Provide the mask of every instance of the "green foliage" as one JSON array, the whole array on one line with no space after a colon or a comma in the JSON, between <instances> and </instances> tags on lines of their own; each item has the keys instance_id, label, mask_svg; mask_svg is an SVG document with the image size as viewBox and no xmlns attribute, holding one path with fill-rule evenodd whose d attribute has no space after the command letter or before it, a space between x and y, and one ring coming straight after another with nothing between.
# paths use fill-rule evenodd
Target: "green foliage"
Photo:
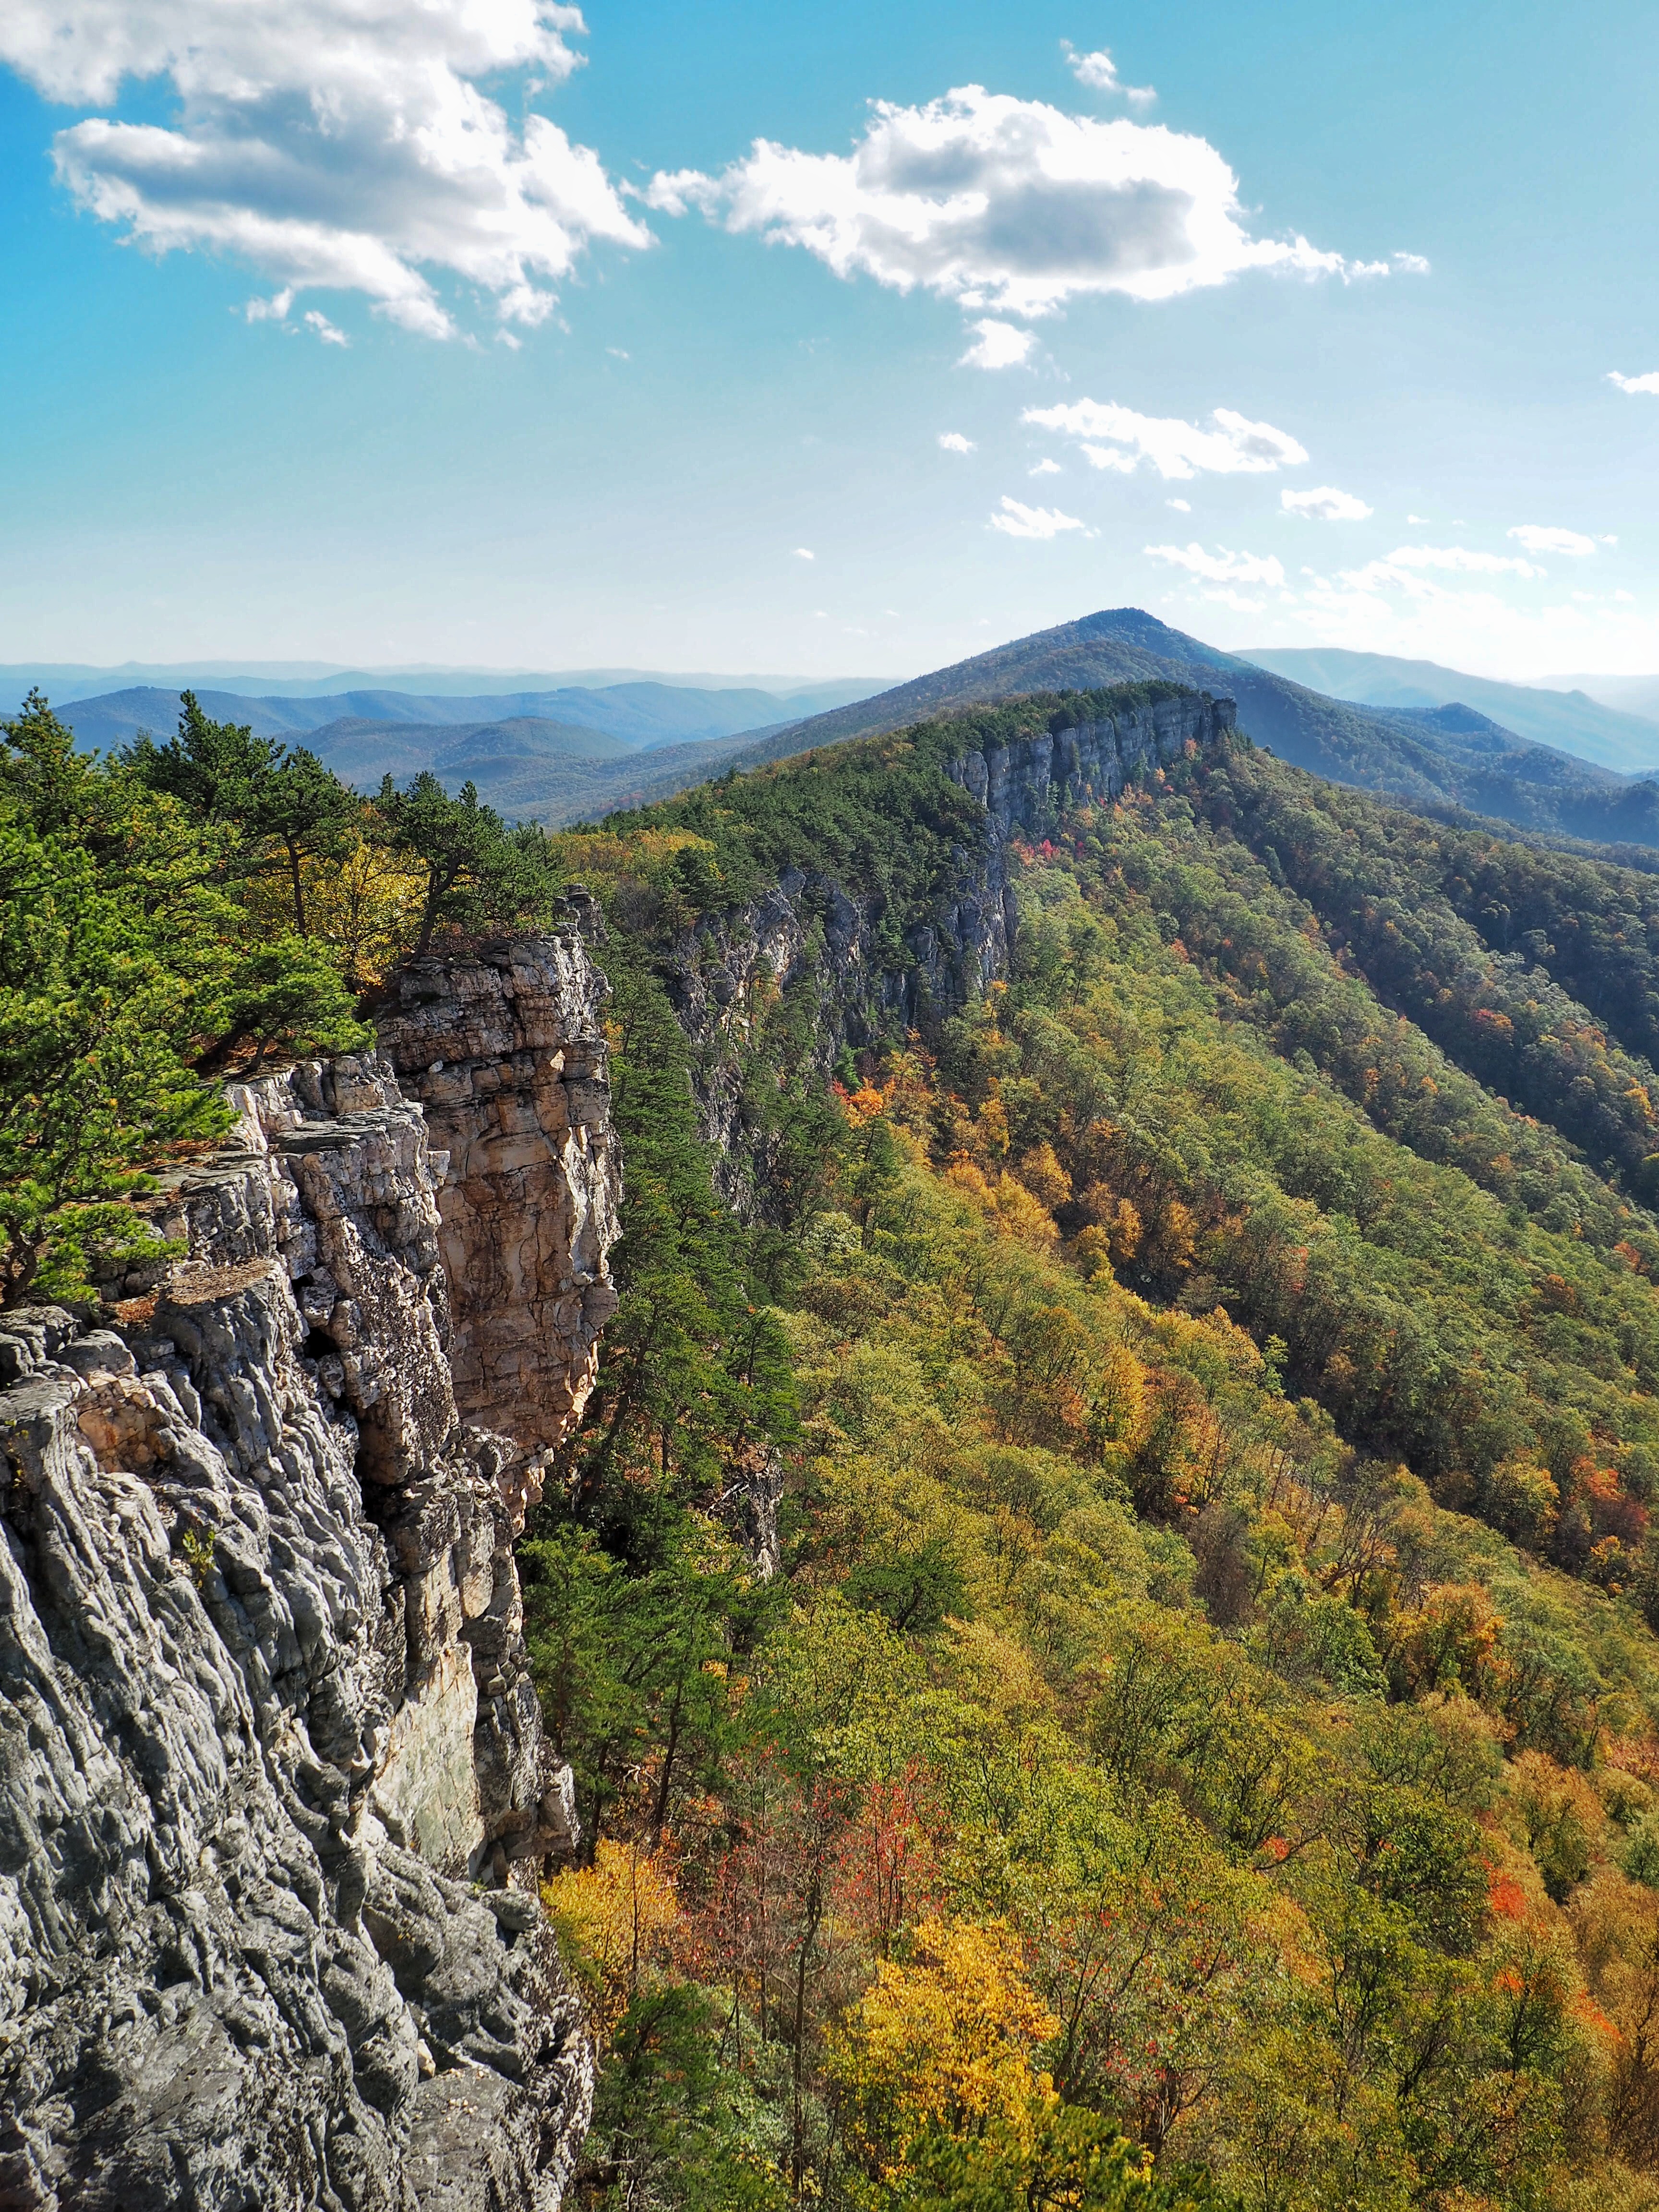
<instances>
[{"instance_id":1,"label":"green foliage","mask_svg":"<svg viewBox=\"0 0 1659 2212\"><path fill-rule=\"evenodd\" d=\"M233 823L240 834L239 872L246 877L280 871L287 878L295 935L308 936L304 864L338 860L360 807L354 795L313 753L253 737L250 726L216 723L204 714L192 692L182 693L179 732L164 747L143 735L122 755L125 763L145 786L178 799L187 812L200 820Z\"/></svg>"},{"instance_id":2,"label":"green foliage","mask_svg":"<svg viewBox=\"0 0 1659 2212\"><path fill-rule=\"evenodd\" d=\"M186 692L177 734L163 744L143 736L115 760L85 757L38 693L0 732L0 1297L85 1299L96 1285L172 1255L138 1209L154 1187L152 1169L173 1149L216 1135L228 1117L208 1077L258 1071L270 1054L351 1049L371 1034L354 1017L365 943L391 935L391 957L429 947L438 931L481 931L544 918L558 876L539 830L509 830L468 790L452 801L430 776L369 805L342 785L313 756L209 718ZM355 854L352 891L340 897L337 872ZM399 940L397 928L410 902L411 927Z\"/></svg>"},{"instance_id":3,"label":"green foliage","mask_svg":"<svg viewBox=\"0 0 1659 2212\"><path fill-rule=\"evenodd\" d=\"M544 1508L527 1586L543 1686L601 1823L676 1900L653 1986L682 1991L700 2055L623 2038L605 2057L601 2108L647 2113L659 2094L714 2132L741 2112L749 2185L835 2207L1235 2201L1255 2212L1566 2208L1587 2165L1622 2203L1659 2089L1641 2024L1659 1996L1645 1773L1659 1770L1659 1654L1626 1595L1659 1589L1644 1522L1659 1472L1658 1228L1605 1130L1641 1133L1644 1079L1624 1036L1526 976L1536 1017L1501 1096L1486 1032L1520 976L1467 920L1462 838L1315 785L1242 746L1197 756L1112 811L1079 811L1022 859L1016 973L940 1026L938 1048L842 1055L834 1127L812 1073L813 998L749 988L695 1073L729 1118L734 1158L704 1145L663 979L721 940L785 868L825 934L853 897L892 967L981 830L945 769L963 747L1100 708L1042 699L739 778L570 842L606 895L625 1153L623 1308L563 1498ZM762 1598L721 1533L760 1447L785 1470L785 1576ZM698 2203L692 2154L591 2179L587 2202ZM997 1980L1018 2060L981 2079L974 2058L1003 2048L965 1995ZM933 1959L945 1963L883 2011L872 1995Z\"/></svg>"},{"instance_id":4,"label":"green foliage","mask_svg":"<svg viewBox=\"0 0 1659 2212\"><path fill-rule=\"evenodd\" d=\"M474 784L467 781L458 798L451 798L431 771L422 771L403 792L386 775L375 800L375 811L392 847L419 871L424 882L421 917L411 957L423 958L441 927L474 932L494 926L535 925L544 921L558 885L558 872L543 834L531 823L509 831L494 810L480 803Z\"/></svg>"},{"instance_id":5,"label":"green foliage","mask_svg":"<svg viewBox=\"0 0 1659 2212\"><path fill-rule=\"evenodd\" d=\"M252 940L223 883L234 844L232 832L192 817L121 764L96 764L75 755L71 737L37 695L7 724L0 752L0 1212L5 1301L88 1296L92 1274L167 1255L131 1204L150 1188L147 1167L167 1146L216 1134L228 1116L197 1071L234 1045L342 1048L358 1038L348 993L329 963L296 939Z\"/></svg>"}]
</instances>

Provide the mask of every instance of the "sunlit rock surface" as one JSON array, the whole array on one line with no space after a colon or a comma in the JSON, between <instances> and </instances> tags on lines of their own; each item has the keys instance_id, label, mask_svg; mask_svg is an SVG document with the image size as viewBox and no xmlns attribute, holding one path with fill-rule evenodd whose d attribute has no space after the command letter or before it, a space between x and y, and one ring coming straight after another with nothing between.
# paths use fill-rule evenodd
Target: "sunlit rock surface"
<instances>
[{"instance_id":1,"label":"sunlit rock surface","mask_svg":"<svg viewBox=\"0 0 1659 2212\"><path fill-rule=\"evenodd\" d=\"M383 1057L343 1059L233 1088L234 1137L173 1182L159 1210L189 1255L89 1328L51 1308L0 1320L0 2207L147 2212L152 2207L552 2212L586 2124L592 2063L533 1891L540 1861L574 1842L569 1776L550 1754L526 1668L513 1542L546 1449L568 1430L590 1385L617 1199L595 980L575 933L459 970L445 1000L427 963L413 1003L453 1014L428 1056L468 1070L441 1103L441 1145ZM419 1014L393 1030L403 1056Z\"/></svg>"}]
</instances>

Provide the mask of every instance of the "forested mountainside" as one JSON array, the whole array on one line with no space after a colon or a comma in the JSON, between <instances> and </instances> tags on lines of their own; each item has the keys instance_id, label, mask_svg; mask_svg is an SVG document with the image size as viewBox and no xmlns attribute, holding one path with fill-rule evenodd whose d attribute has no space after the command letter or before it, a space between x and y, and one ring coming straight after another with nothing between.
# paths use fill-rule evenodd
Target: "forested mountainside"
<instances>
[{"instance_id":1,"label":"forested mountainside","mask_svg":"<svg viewBox=\"0 0 1659 2212\"><path fill-rule=\"evenodd\" d=\"M1413 805L1459 808L1534 830L1605 842L1659 845L1659 793L1650 778L1616 774L1571 752L1531 741L1480 713L1392 711L1331 697L1278 673L1271 653L1262 665L1217 651L1136 608L1103 611L1019 641L781 732L738 757L740 764L786 757L805 747L893 727L978 701L1042 690L1159 679L1225 690L1237 700L1242 726L1288 762L1335 781L1382 793Z\"/></svg>"},{"instance_id":2,"label":"forested mountainside","mask_svg":"<svg viewBox=\"0 0 1659 2212\"><path fill-rule=\"evenodd\" d=\"M1316 781L1221 730L1127 784L985 820L957 763L976 757L1030 788L1071 726L1135 710L1133 691L983 711L715 786L562 845L611 914L618 1117L630 1170L618 1314L565 1500L532 1528L527 1596L546 1707L578 1771L589 1859L547 1893L605 2040L586 2203L1136 2203L1206 2194L1252 2207L1652 2204L1659 1941L1655 1553L1647 1533L1659 1448L1646 878L1422 820ZM951 1006L949 924L981 928L983 871L1005 870L1018 920L1009 972ZM759 1583L734 1543L775 1468L780 1572ZM760 1163L746 1222L716 1200L733 1149ZM718 1108L720 1151L704 1146L683 1068Z\"/></svg>"},{"instance_id":3,"label":"forested mountainside","mask_svg":"<svg viewBox=\"0 0 1659 2212\"><path fill-rule=\"evenodd\" d=\"M88 763L40 703L9 728L0 784L8 864L0 1139L8 1302L88 1299L111 1272L163 1264L143 1177L222 1124L214 1078L365 1044L410 954L544 922L562 890L604 969L623 1205L594 1391L530 1515L519 1558L530 1660L549 1736L573 1767L581 1844L541 1893L599 2050L593 2118L570 2201L598 2208L1175 2207L1634 2212L1659 2205L1659 1000L1652 878L1339 790L1259 748L1243 713L1162 678L994 703L720 780L653 808L549 838L428 785L371 801L189 709L176 744Z\"/></svg>"}]
</instances>

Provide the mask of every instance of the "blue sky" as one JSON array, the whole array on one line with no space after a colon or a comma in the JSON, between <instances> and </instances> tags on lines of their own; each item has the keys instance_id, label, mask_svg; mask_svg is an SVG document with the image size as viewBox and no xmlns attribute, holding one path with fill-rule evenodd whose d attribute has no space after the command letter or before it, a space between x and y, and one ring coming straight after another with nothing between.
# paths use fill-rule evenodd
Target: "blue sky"
<instances>
[{"instance_id":1,"label":"blue sky","mask_svg":"<svg viewBox=\"0 0 1659 2212\"><path fill-rule=\"evenodd\" d=\"M1659 392L1620 388L1659 371L1659 298L1649 273L1659 191L1651 152L1659 20L1650 4L1214 4L913 3L596 5L575 13L530 0L9 0L0 26L0 270L12 337L0 354L0 661L253 657L550 668L592 665L903 675L1098 607L1136 603L1220 645L1339 643L1427 656L1489 674L1659 670Z\"/></svg>"}]
</instances>

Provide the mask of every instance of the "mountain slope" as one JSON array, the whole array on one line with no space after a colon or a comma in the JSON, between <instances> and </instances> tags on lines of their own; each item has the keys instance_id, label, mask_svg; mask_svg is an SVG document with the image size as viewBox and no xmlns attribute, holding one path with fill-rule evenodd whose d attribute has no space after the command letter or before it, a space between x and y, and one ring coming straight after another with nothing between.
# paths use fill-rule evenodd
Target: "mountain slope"
<instances>
[{"instance_id":1,"label":"mountain slope","mask_svg":"<svg viewBox=\"0 0 1659 2212\"><path fill-rule=\"evenodd\" d=\"M1647 2211L1659 1900L1659 1553L1647 1526L1659 1489L1659 1226L1625 1177L1659 1142L1646 1065L1620 1054L1547 966L1575 918L1624 939L1641 921L1613 872L1504 853L1227 740L1167 745L1151 773L1065 812L1085 725L1122 732L1146 695L1024 698L746 773L557 846L611 915L617 1109L629 1160L617 1316L569 1485L538 1522L530 1600L544 1693L603 1837L592 1870L553 1885L560 1929L613 2008L591 2155L606 2212L632 2187L673 2212L733 2201L738 2166L769 2212L806 2169L817 2202L901 2206L1067 2201L1043 2154L954 2115L920 2139L890 2117L900 2090L1001 2034L1047 2081L1068 2129L1121 2129L1173 2190L1188 2160L1248 2212ZM708 1520L747 1545L780 1488L763 1601L730 1577ZM756 1164L750 1227L708 1202L734 1152ZM654 1901L654 1982L605 1963ZM981 996L981 924L994 908L1018 933ZM1588 1093L1629 1139L1612 1167Z\"/></svg>"},{"instance_id":2,"label":"mountain slope","mask_svg":"<svg viewBox=\"0 0 1659 2212\"><path fill-rule=\"evenodd\" d=\"M1650 707L1631 712L1578 690L1561 690L1498 682L1425 662L1331 647L1254 649L1239 657L1261 667L1347 701L1384 708L1436 708L1457 701L1482 710L1524 738L1577 755L1623 775L1641 775L1659 768L1659 722L1647 719Z\"/></svg>"},{"instance_id":3,"label":"mountain slope","mask_svg":"<svg viewBox=\"0 0 1659 2212\"><path fill-rule=\"evenodd\" d=\"M959 710L971 702L1012 697L1024 692L1161 678L1233 696L1241 726L1281 757L1314 773L1423 805L1462 808L1528 828L1601 841L1659 843L1659 793L1583 760L1537 745L1484 716L1383 713L1331 697L1180 633L1140 610L1121 608L1049 629L780 732L739 757L748 763L782 758L805 748L903 726L921 716Z\"/></svg>"}]
</instances>

